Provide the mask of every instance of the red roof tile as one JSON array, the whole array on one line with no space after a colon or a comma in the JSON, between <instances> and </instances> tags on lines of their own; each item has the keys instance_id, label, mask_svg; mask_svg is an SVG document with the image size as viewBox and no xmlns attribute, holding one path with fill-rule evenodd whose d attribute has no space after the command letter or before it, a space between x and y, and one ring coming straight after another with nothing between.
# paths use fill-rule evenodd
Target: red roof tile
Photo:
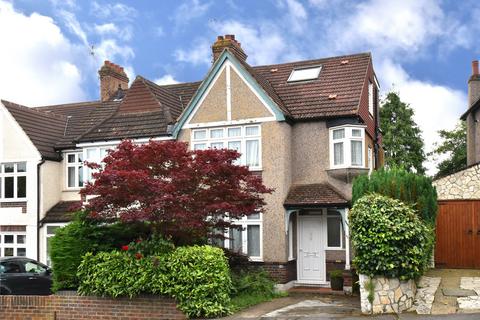
<instances>
[{"instance_id":1,"label":"red roof tile","mask_svg":"<svg viewBox=\"0 0 480 320\"><path fill-rule=\"evenodd\" d=\"M344 206L348 205L348 201L333 187L327 183L321 183L318 184L293 185L290 189L284 204L285 207L312 206Z\"/></svg>"}]
</instances>

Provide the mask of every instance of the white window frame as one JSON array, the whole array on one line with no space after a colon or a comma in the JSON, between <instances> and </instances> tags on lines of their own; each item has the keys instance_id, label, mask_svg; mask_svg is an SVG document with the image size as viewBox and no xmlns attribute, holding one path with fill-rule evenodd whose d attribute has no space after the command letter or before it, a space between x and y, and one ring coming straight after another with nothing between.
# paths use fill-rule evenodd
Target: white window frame
<instances>
[{"instance_id":1,"label":"white window frame","mask_svg":"<svg viewBox=\"0 0 480 320\"><path fill-rule=\"evenodd\" d=\"M322 65L315 65L311 66L305 66L294 68L290 74L287 83L294 83L308 81L312 81L318 79L320 73L322 68ZM308 70L315 70L313 69L317 69L315 73L311 76L309 77L299 78L295 79L295 74L296 72L300 72Z\"/></svg>"},{"instance_id":2,"label":"white window frame","mask_svg":"<svg viewBox=\"0 0 480 320\"><path fill-rule=\"evenodd\" d=\"M370 115L373 117L374 113L374 85L372 81L369 81L368 86L368 106Z\"/></svg>"},{"instance_id":3,"label":"white window frame","mask_svg":"<svg viewBox=\"0 0 480 320\"><path fill-rule=\"evenodd\" d=\"M67 190L78 190L82 188L83 186L84 185L80 186L79 175L79 170L83 170L83 164L84 166L83 161L79 162L79 154L80 156L81 154L83 158L83 153L80 151L69 152L65 153L64 162L65 160L65 186ZM70 167L74 167L74 171L75 177L74 186L72 187L69 186L69 179L68 170ZM69 163L68 160L69 155L74 155L75 157L75 162L73 163ZM84 177L83 175L83 180L85 180ZM84 181L81 182L84 184Z\"/></svg>"},{"instance_id":4,"label":"white window frame","mask_svg":"<svg viewBox=\"0 0 480 320\"><path fill-rule=\"evenodd\" d=\"M373 152L373 148L369 145L368 144L367 159L367 163L369 170L369 172L372 172L374 167Z\"/></svg>"},{"instance_id":5,"label":"white window frame","mask_svg":"<svg viewBox=\"0 0 480 320\"><path fill-rule=\"evenodd\" d=\"M291 213L289 217L288 228L288 261L291 261L295 259L293 249L293 241L294 243L293 234L293 222L292 215Z\"/></svg>"},{"instance_id":6,"label":"white window frame","mask_svg":"<svg viewBox=\"0 0 480 320\"><path fill-rule=\"evenodd\" d=\"M107 154L107 150L115 148L112 146L102 146L100 147L87 147L83 149L83 157L84 161L88 162L101 164L103 167L103 160L104 158ZM99 170L92 170L85 165L84 165L83 169L83 173L84 183L88 182L93 181L91 174L98 171ZM89 157L89 151L93 151L94 152L94 156L93 157ZM102 156L102 152L104 152L103 157Z\"/></svg>"},{"instance_id":7,"label":"white window frame","mask_svg":"<svg viewBox=\"0 0 480 320\"><path fill-rule=\"evenodd\" d=\"M326 237L325 242L326 246L326 250L345 250L344 245L345 232L343 224L343 219L341 214L338 210L332 209L338 212L339 216L328 215L328 213L329 209L326 209L325 212ZM328 219L339 219L340 221L340 246L336 246L332 247L328 245Z\"/></svg>"},{"instance_id":8,"label":"white window frame","mask_svg":"<svg viewBox=\"0 0 480 320\"><path fill-rule=\"evenodd\" d=\"M260 242L259 247L260 256L249 256L250 261L263 262L263 214L259 213L259 219L248 219L248 217L244 217L241 219L230 221L233 225L242 227L242 253L248 256L248 233L247 229L249 225L259 226L259 238ZM226 249L230 249L230 237L229 230L226 230L224 234L225 237L224 246Z\"/></svg>"},{"instance_id":9,"label":"white window frame","mask_svg":"<svg viewBox=\"0 0 480 320\"><path fill-rule=\"evenodd\" d=\"M48 250L48 244L47 239L52 237L55 235L53 234L49 234L48 231L48 227L57 227L61 228L66 226L68 224L66 223L47 223L43 225L44 231L44 235L43 240L45 251L45 261L44 261L46 265L51 266L50 261L51 263Z\"/></svg>"},{"instance_id":10,"label":"white window frame","mask_svg":"<svg viewBox=\"0 0 480 320\"><path fill-rule=\"evenodd\" d=\"M20 248L25 249L25 253L24 257L28 256L27 255L27 243L28 239L26 231L1 231L0 234L0 257L5 257L4 252L5 248L12 248L14 249L13 256L18 256L18 249ZM9 236L7 235L13 235L14 239L14 243L5 243L5 236ZM17 243L17 235L21 235L25 236L25 242L22 244Z\"/></svg>"},{"instance_id":11,"label":"white window frame","mask_svg":"<svg viewBox=\"0 0 480 320\"><path fill-rule=\"evenodd\" d=\"M247 141L258 141L259 146L258 153L259 151L258 166L249 166L249 170L256 171L262 170L262 153L261 124L250 124L248 125L240 125L220 127L213 127L194 129L191 132L191 149L195 151L195 146L204 144L207 148L211 148L212 144L219 143L223 143L223 148L228 148L228 142L234 142L239 141L241 146L241 150L246 150L246 145ZM228 130L233 128L240 128L240 136L234 137L228 137ZM258 134L249 136L246 135L246 128L254 127L258 128ZM223 138L211 138L211 132L216 130L223 130ZM238 162L239 165L246 165L246 156L244 152L242 152ZM201 139L195 139L195 132L201 132L205 130L205 138Z\"/></svg>"},{"instance_id":12,"label":"white window frame","mask_svg":"<svg viewBox=\"0 0 480 320\"><path fill-rule=\"evenodd\" d=\"M3 202L26 201L28 194L28 163L25 161L18 161L16 162L8 162L0 163L0 200ZM9 198L5 198L5 178L9 177L13 177L13 197ZM25 189L25 197L18 197L18 177L25 177L26 182ZM5 172L5 165L9 165L13 164L14 168L14 172ZM23 163L25 164L25 172L18 172L18 164Z\"/></svg>"},{"instance_id":13,"label":"white window frame","mask_svg":"<svg viewBox=\"0 0 480 320\"><path fill-rule=\"evenodd\" d=\"M353 168L365 168L366 159L365 158L365 126L351 125L341 126L330 128L329 134L330 160L330 169ZM351 159L352 154L351 151L351 141L360 141L362 144L361 148L362 152L362 165L353 165ZM335 165L334 158L334 143L343 143L343 157L344 163ZM333 137L334 131L344 129L345 134L343 138L334 140ZM352 134L353 130L361 130L361 135L357 137Z\"/></svg>"}]
</instances>

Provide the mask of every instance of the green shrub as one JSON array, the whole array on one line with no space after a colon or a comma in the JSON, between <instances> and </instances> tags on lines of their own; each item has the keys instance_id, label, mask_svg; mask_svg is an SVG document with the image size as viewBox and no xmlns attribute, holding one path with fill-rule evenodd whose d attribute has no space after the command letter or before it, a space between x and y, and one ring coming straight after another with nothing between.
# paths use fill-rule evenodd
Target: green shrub
<instances>
[{"instance_id":1,"label":"green shrub","mask_svg":"<svg viewBox=\"0 0 480 320\"><path fill-rule=\"evenodd\" d=\"M151 237L145 240L141 239L137 239L131 242L127 245L122 247L122 251L127 251L136 255L140 254L143 256L157 256L172 252L175 248L174 244L170 241L165 239L158 235L152 235Z\"/></svg>"},{"instance_id":2,"label":"green shrub","mask_svg":"<svg viewBox=\"0 0 480 320\"><path fill-rule=\"evenodd\" d=\"M400 200L405 203L413 205L415 209L423 220L433 226L437 215L437 195L435 187L432 184L431 178L409 172L403 169L395 168L390 169L382 169L372 172L370 176L364 175L358 177L353 181L352 196L352 203L355 204L357 200L366 194L373 193L378 193L396 199Z\"/></svg>"},{"instance_id":3,"label":"green shrub","mask_svg":"<svg viewBox=\"0 0 480 320\"><path fill-rule=\"evenodd\" d=\"M227 260L222 249L206 245L202 246L180 247L175 250L167 259L167 267L169 271L169 280L171 285L167 291L169 295L177 299L180 303L180 309L191 317L198 317L203 316L210 317L230 313L230 293L232 289L232 284Z\"/></svg>"},{"instance_id":4,"label":"green shrub","mask_svg":"<svg viewBox=\"0 0 480 320\"><path fill-rule=\"evenodd\" d=\"M177 299L180 309L190 317L197 317L204 316L209 317L222 315L230 313L230 294L232 287L227 261L221 249L208 246L195 246L191 247L181 247L172 252L156 257L137 257L132 253L125 251L102 252L96 255L87 253L79 267L77 275L81 281L78 292L83 295L95 295L116 297L121 296L132 297L142 293L167 295Z\"/></svg>"},{"instance_id":5,"label":"green shrub","mask_svg":"<svg viewBox=\"0 0 480 320\"><path fill-rule=\"evenodd\" d=\"M422 275L429 263L433 245L433 230L422 222L411 208L400 201L377 194L370 194L358 199L349 214L352 244L356 253L354 263L359 273L370 276L381 275L391 278L412 279Z\"/></svg>"},{"instance_id":6,"label":"green shrub","mask_svg":"<svg viewBox=\"0 0 480 320\"><path fill-rule=\"evenodd\" d=\"M128 243L134 239L145 234L147 229L141 224L124 224L120 223L108 224L99 224L97 221L86 218L86 212L78 212L71 223L64 227L57 230L50 243L50 253L53 269L53 284L52 289L55 291L63 289L77 289L79 282L76 272L81 262L84 255L88 252L110 251L119 247L123 244Z\"/></svg>"}]
</instances>

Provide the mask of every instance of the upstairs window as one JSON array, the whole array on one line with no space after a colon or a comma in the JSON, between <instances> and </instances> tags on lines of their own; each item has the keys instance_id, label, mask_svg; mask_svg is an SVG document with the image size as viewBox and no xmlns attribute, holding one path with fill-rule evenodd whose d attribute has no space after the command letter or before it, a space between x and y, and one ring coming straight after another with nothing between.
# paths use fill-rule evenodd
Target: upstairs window
<instances>
[{"instance_id":1,"label":"upstairs window","mask_svg":"<svg viewBox=\"0 0 480 320\"><path fill-rule=\"evenodd\" d=\"M79 188L83 187L84 182L83 175L83 156L81 152L74 153L67 153L65 158L66 160L66 178L67 188Z\"/></svg>"},{"instance_id":2,"label":"upstairs window","mask_svg":"<svg viewBox=\"0 0 480 320\"><path fill-rule=\"evenodd\" d=\"M372 82L370 81L369 80L368 93L368 103L369 111L370 115L374 116L374 86Z\"/></svg>"},{"instance_id":3,"label":"upstairs window","mask_svg":"<svg viewBox=\"0 0 480 320\"><path fill-rule=\"evenodd\" d=\"M84 149L84 151L83 155L85 159L86 162L101 164L103 165L102 161L106 157L108 150L112 148L113 147L91 147L93 148L88 148ZM91 181L93 180L92 175L93 173L99 171L97 170L93 170L85 165L84 168L84 172L85 180L86 182Z\"/></svg>"},{"instance_id":4,"label":"upstairs window","mask_svg":"<svg viewBox=\"0 0 480 320\"><path fill-rule=\"evenodd\" d=\"M26 162L13 162L11 163L4 163L0 164L0 199L26 199L27 173L27 169Z\"/></svg>"},{"instance_id":5,"label":"upstairs window","mask_svg":"<svg viewBox=\"0 0 480 320\"><path fill-rule=\"evenodd\" d=\"M331 168L362 167L364 166L364 128L360 127L342 127L340 128L332 128L330 131L330 164Z\"/></svg>"},{"instance_id":6,"label":"upstairs window","mask_svg":"<svg viewBox=\"0 0 480 320\"><path fill-rule=\"evenodd\" d=\"M218 128L209 128L193 130L192 135L192 146L193 150L204 150L208 148L220 149L225 148L238 151L241 155L236 164L249 166L253 170L261 170L261 134L259 125L247 125L245 126L238 126Z\"/></svg>"},{"instance_id":7,"label":"upstairs window","mask_svg":"<svg viewBox=\"0 0 480 320\"><path fill-rule=\"evenodd\" d=\"M321 66L309 66L311 67L306 67L296 68L292 71L287 81L288 82L294 82L312 80L318 79L321 68Z\"/></svg>"}]
</instances>

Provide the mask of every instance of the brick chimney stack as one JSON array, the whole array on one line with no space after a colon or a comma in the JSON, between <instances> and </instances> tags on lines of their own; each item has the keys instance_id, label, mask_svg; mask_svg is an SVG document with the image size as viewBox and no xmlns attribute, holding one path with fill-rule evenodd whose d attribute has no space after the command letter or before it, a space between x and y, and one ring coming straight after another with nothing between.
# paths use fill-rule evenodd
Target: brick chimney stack
<instances>
[{"instance_id":1,"label":"brick chimney stack","mask_svg":"<svg viewBox=\"0 0 480 320\"><path fill-rule=\"evenodd\" d=\"M241 47L241 43L235 39L235 35L227 35L223 36L218 36L217 39L212 46L213 60L214 63L221 54L223 50L228 48L236 57L240 59L245 61L247 59L247 55Z\"/></svg>"},{"instance_id":2,"label":"brick chimney stack","mask_svg":"<svg viewBox=\"0 0 480 320\"><path fill-rule=\"evenodd\" d=\"M478 128L480 117L480 110L473 110L466 116L467 134L467 165L472 165L480 161L480 128ZM468 84L468 103L467 110L480 98L480 75L479 62L480 61L476 60L472 62L472 74L469 79Z\"/></svg>"},{"instance_id":3,"label":"brick chimney stack","mask_svg":"<svg viewBox=\"0 0 480 320\"><path fill-rule=\"evenodd\" d=\"M120 89L124 90L128 89L129 78L127 76L123 68L118 65L106 60L103 65L98 72L100 80L100 95L101 101L107 101Z\"/></svg>"}]
</instances>

